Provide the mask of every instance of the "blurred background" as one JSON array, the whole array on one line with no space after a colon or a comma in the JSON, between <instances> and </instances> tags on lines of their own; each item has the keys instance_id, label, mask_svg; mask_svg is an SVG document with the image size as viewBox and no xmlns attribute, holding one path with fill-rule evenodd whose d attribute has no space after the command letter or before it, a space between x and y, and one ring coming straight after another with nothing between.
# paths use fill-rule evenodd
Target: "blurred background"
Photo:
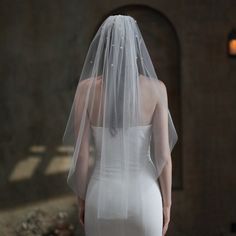
<instances>
[{"instance_id":1,"label":"blurred background","mask_svg":"<svg viewBox=\"0 0 236 236\"><path fill-rule=\"evenodd\" d=\"M73 150L71 146L62 146L62 137L69 114L78 80L89 45L96 31L105 18L112 14L123 14L132 16L137 20L155 67L159 79L165 82L168 91L170 111L179 136L179 140L173 151L173 187L171 219L167 236L236 236L236 157L235 153L236 131L235 125L236 115L236 0L132 0L103 0L91 1L66 0L14 1L0 0L0 113L1 130L0 136L0 235L6 236L17 235L21 236L40 235L85 235L79 224L76 203L76 198L67 185L66 180L70 162L67 153Z\"/></svg>"}]
</instances>

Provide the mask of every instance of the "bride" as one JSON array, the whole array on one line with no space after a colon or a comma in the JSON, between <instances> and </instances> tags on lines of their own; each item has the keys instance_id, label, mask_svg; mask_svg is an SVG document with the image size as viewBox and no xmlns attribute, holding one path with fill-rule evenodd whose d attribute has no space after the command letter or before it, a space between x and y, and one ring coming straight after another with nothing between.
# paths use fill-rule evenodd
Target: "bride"
<instances>
[{"instance_id":1,"label":"bride","mask_svg":"<svg viewBox=\"0 0 236 236\"><path fill-rule=\"evenodd\" d=\"M177 134L168 107L167 89L164 83L158 79L150 57L137 23L131 16L119 15L111 15L102 23L90 45L84 64L63 138L64 143L73 145L74 149L69 172L67 182L77 196L79 208L79 219L84 228L86 236L162 236L166 234L170 220L172 171L171 152L178 139ZM91 150L93 152L95 161L91 174L89 174L89 159Z\"/></svg>"}]
</instances>

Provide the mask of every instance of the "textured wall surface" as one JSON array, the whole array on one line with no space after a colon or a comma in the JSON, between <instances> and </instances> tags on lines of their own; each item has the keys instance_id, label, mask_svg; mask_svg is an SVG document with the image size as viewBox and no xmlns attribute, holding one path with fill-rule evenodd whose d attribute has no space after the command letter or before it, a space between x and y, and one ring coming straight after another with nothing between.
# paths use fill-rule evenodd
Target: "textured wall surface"
<instances>
[{"instance_id":1,"label":"textured wall surface","mask_svg":"<svg viewBox=\"0 0 236 236\"><path fill-rule=\"evenodd\" d=\"M53 175L43 175L45 169L54 157L63 158L63 151L60 147L62 137L77 81L90 40L101 21L112 12L123 7L142 5L139 11L147 11L146 7L158 11L170 22L178 37L180 49L179 63L180 67L179 82L180 89L178 106L180 110L175 112L181 139L178 147L181 151L182 189L173 191L171 219L168 235L177 236L211 236L230 235L230 224L236 221L236 168L235 150L236 130L235 126L236 110L236 59L228 59L226 51L227 35L236 22L236 2L232 0L198 0L182 0L178 1L162 0L148 0L144 1L114 0L60 1L28 1L6 1L0 0L0 47L1 71L0 102L1 112L0 161L1 197L0 208L9 207L29 201L71 191L62 184L66 176L65 172L57 173ZM40 162L30 179L16 182L9 181L9 177L14 169L15 164L24 159ZM55 187L53 194L50 187L53 182ZM24 195L24 199L17 197Z\"/></svg>"}]
</instances>

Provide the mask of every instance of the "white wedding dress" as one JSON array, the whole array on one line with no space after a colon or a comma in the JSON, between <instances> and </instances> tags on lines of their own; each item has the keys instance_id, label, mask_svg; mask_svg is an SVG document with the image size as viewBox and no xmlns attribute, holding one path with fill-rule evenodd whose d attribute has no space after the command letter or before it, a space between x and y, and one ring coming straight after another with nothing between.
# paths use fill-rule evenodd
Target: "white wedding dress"
<instances>
[{"instance_id":1,"label":"white wedding dress","mask_svg":"<svg viewBox=\"0 0 236 236\"><path fill-rule=\"evenodd\" d=\"M105 148L107 153L110 153L110 159L109 172L111 175L110 179L102 179L98 173L100 168L99 161L99 155L101 148L102 132L105 130L101 127L91 126L92 132L94 136L96 161L87 188L85 206L85 236L120 236L121 223L124 225L122 235L131 236L161 236L162 234L163 217L162 208L162 198L159 184L156 177L156 171L150 155L150 143L151 129L152 125L130 127L127 131L131 134L130 144L134 147L130 157L130 164L132 172L132 182L131 187L129 190L129 217L124 222L122 219L108 220L102 219L97 219L97 211L98 205L97 201L99 181L107 181L106 185L110 190L114 192L113 201L113 207L108 209L114 215L116 211L116 199L119 198L119 187L117 190L117 186L121 186L123 183L116 183L115 185L111 174L116 174L116 165L119 160L120 151L119 148L119 136L111 138ZM137 192L137 184L140 190L141 191ZM142 196L137 197L137 193ZM140 202L136 201L141 198ZM108 129L104 131L109 132Z\"/></svg>"}]
</instances>

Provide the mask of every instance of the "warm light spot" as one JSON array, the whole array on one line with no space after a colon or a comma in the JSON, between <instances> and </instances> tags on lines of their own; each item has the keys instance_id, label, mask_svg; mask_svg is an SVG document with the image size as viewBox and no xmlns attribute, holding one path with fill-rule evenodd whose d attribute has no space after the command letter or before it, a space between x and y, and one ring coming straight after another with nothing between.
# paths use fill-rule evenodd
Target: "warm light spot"
<instances>
[{"instance_id":1,"label":"warm light spot","mask_svg":"<svg viewBox=\"0 0 236 236\"><path fill-rule=\"evenodd\" d=\"M70 162L70 158L67 156L56 156L51 159L51 160L45 171L45 174L48 175L55 174L68 171L69 170Z\"/></svg>"},{"instance_id":2,"label":"warm light spot","mask_svg":"<svg viewBox=\"0 0 236 236\"><path fill-rule=\"evenodd\" d=\"M73 152L73 146L59 146L57 149L58 152L62 153L69 152Z\"/></svg>"},{"instance_id":3,"label":"warm light spot","mask_svg":"<svg viewBox=\"0 0 236 236\"><path fill-rule=\"evenodd\" d=\"M236 55L236 39L231 39L229 42L229 51L230 55Z\"/></svg>"},{"instance_id":4,"label":"warm light spot","mask_svg":"<svg viewBox=\"0 0 236 236\"><path fill-rule=\"evenodd\" d=\"M41 160L41 158L36 156L29 156L29 157L21 161L18 162L20 163L17 163L14 169L9 178L10 181L17 181L25 179L29 179L33 174L34 172Z\"/></svg>"},{"instance_id":5,"label":"warm light spot","mask_svg":"<svg viewBox=\"0 0 236 236\"><path fill-rule=\"evenodd\" d=\"M46 147L42 145L34 145L30 147L29 150L31 152L38 153L42 153L46 151Z\"/></svg>"}]
</instances>

